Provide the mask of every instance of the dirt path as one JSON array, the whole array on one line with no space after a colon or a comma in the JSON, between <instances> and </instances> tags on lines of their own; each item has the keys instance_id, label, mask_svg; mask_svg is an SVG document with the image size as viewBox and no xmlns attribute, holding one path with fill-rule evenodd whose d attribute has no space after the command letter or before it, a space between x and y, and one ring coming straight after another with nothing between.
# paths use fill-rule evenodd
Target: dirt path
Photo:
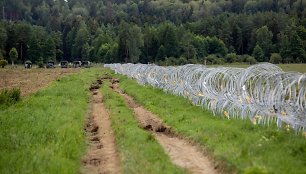
<instances>
[{"instance_id":1,"label":"dirt path","mask_svg":"<svg viewBox=\"0 0 306 174\"><path fill-rule=\"evenodd\" d=\"M121 173L120 160L116 147L114 134L111 127L111 121L109 115L106 110L103 103L103 99L101 94L97 88L93 92L92 102L92 106L91 110L92 110L91 116L88 120L88 122L86 126L86 130L88 134L91 145L90 150L89 148L87 155L83 159L83 163L85 169L83 173L97 174L116 173L114 174Z\"/></svg>"},{"instance_id":2,"label":"dirt path","mask_svg":"<svg viewBox=\"0 0 306 174\"><path fill-rule=\"evenodd\" d=\"M161 145L169 155L173 163L188 170L192 173L199 174L216 174L218 173L213 164L209 159L209 158L204 155L199 148L182 139L177 137L171 133L171 128L163 123L161 119L160 119L155 115L136 103L133 98L122 92L119 87L119 83L113 83L112 88L117 92L121 94L125 99L129 107L133 109L140 124L144 129L152 131L155 138Z\"/></svg>"}]
</instances>

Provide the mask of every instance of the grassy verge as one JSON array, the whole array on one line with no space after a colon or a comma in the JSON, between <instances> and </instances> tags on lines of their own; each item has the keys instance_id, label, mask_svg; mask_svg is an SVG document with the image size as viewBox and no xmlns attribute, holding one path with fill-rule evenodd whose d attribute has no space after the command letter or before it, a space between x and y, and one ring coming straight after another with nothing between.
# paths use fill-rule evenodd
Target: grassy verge
<instances>
[{"instance_id":1,"label":"grassy verge","mask_svg":"<svg viewBox=\"0 0 306 174\"><path fill-rule=\"evenodd\" d=\"M139 85L134 81L119 75L121 87L125 92L132 96L140 103L153 112L157 114L169 125L173 127L176 132L181 134L198 143L212 153L215 158L226 162L228 166L226 168L237 171L239 173L294 173L299 174L306 173L306 139L299 135L295 135L294 131L289 131L281 130L274 126L269 127L258 125L254 125L248 120L230 120L219 117L214 117L209 111L205 111L198 107L192 105L187 99L169 94L164 93L162 90L153 88L148 86L144 87Z\"/></svg>"},{"instance_id":2,"label":"grassy verge","mask_svg":"<svg viewBox=\"0 0 306 174\"><path fill-rule=\"evenodd\" d=\"M38 92L24 99L20 102L4 110L0 110L0 174L23 173L55 173L53 174L77 173L80 169L81 164L80 159L86 149L86 140L83 128L88 105L88 101L90 93L87 89L92 80L95 80L100 71L99 69L82 70L79 74L65 77L55 82L49 87Z\"/></svg>"},{"instance_id":3,"label":"grassy verge","mask_svg":"<svg viewBox=\"0 0 306 174\"><path fill-rule=\"evenodd\" d=\"M184 170L172 164L169 158L165 153L161 146L157 143L152 135L139 127L131 109L129 109L124 100L120 95L112 91L108 86L108 84L103 85L102 91L104 96L103 100L110 111L112 123L116 138L117 147L119 151L122 162L123 168L123 173L128 173L132 174L139 173L139 174L143 173L147 174L152 173L162 173L166 174L167 173L171 174L176 173L187 173Z\"/></svg>"},{"instance_id":4,"label":"grassy verge","mask_svg":"<svg viewBox=\"0 0 306 174\"><path fill-rule=\"evenodd\" d=\"M275 64L278 66L284 71L287 72L292 72L290 71L297 72L306 73L306 64ZM208 65L208 67L221 67L219 66L226 67L232 67L243 68L247 68L251 65L245 64L225 64L223 65Z\"/></svg>"},{"instance_id":5,"label":"grassy verge","mask_svg":"<svg viewBox=\"0 0 306 174\"><path fill-rule=\"evenodd\" d=\"M294 71L304 73L306 73L306 64L278 64L279 67L283 69L281 70L288 71L286 72Z\"/></svg>"}]
</instances>

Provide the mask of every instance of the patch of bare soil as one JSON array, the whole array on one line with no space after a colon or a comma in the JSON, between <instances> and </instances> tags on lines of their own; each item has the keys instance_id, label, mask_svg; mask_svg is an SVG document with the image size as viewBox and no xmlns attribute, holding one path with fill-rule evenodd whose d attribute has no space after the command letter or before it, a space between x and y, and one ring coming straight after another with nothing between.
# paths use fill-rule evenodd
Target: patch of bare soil
<instances>
[{"instance_id":1,"label":"patch of bare soil","mask_svg":"<svg viewBox=\"0 0 306 174\"><path fill-rule=\"evenodd\" d=\"M133 109L141 127L152 132L155 138L161 145L169 155L173 163L188 170L192 173L199 174L217 174L218 172L212 161L196 146L183 139L178 137L171 133L171 128L163 123L163 121L157 116L150 112L146 109L135 102L133 98L122 92L119 87L119 83L116 82L112 84L112 88L117 92L121 94L125 99L129 107Z\"/></svg>"},{"instance_id":2,"label":"patch of bare soil","mask_svg":"<svg viewBox=\"0 0 306 174\"><path fill-rule=\"evenodd\" d=\"M19 68L13 68L7 69L9 68L1 69L0 67L0 90L5 88L9 89L14 88L20 88L21 92L21 95L24 96L37 92L37 91L50 85L53 81L58 79L64 76L79 72L81 70L79 69L72 68L66 69L59 68L51 69L40 69L36 68L30 69L25 69L21 67L17 67Z\"/></svg>"},{"instance_id":3,"label":"patch of bare soil","mask_svg":"<svg viewBox=\"0 0 306 174\"><path fill-rule=\"evenodd\" d=\"M89 119L85 128L91 145L86 155L82 160L85 168L84 173L99 174L116 173L121 173L120 160L118 153L116 149L115 139L113 131L111 127L111 121L108 113L105 108L103 103L103 99L102 95L96 87L99 83L91 86L93 95L92 98L92 102L91 115Z\"/></svg>"}]
</instances>

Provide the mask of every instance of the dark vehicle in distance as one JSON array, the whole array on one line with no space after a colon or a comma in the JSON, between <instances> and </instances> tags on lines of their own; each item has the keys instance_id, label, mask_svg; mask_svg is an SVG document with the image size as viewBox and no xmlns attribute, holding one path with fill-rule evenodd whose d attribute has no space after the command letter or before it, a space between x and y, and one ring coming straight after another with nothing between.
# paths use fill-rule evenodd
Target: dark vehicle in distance
<instances>
[{"instance_id":1,"label":"dark vehicle in distance","mask_svg":"<svg viewBox=\"0 0 306 174\"><path fill-rule=\"evenodd\" d=\"M28 60L26 62L25 60L24 67L27 69L31 69L32 67L32 62Z\"/></svg>"},{"instance_id":2,"label":"dark vehicle in distance","mask_svg":"<svg viewBox=\"0 0 306 174\"><path fill-rule=\"evenodd\" d=\"M46 65L46 68L55 68L55 62L53 61L48 61Z\"/></svg>"},{"instance_id":3,"label":"dark vehicle in distance","mask_svg":"<svg viewBox=\"0 0 306 174\"><path fill-rule=\"evenodd\" d=\"M82 62L80 61L75 61L74 60L73 65L74 68L78 68L82 66Z\"/></svg>"},{"instance_id":4,"label":"dark vehicle in distance","mask_svg":"<svg viewBox=\"0 0 306 174\"><path fill-rule=\"evenodd\" d=\"M82 67L88 68L91 67L91 62L89 61L82 61Z\"/></svg>"},{"instance_id":5,"label":"dark vehicle in distance","mask_svg":"<svg viewBox=\"0 0 306 174\"><path fill-rule=\"evenodd\" d=\"M61 68L68 68L68 63L69 65L68 61L61 61L60 64Z\"/></svg>"}]
</instances>

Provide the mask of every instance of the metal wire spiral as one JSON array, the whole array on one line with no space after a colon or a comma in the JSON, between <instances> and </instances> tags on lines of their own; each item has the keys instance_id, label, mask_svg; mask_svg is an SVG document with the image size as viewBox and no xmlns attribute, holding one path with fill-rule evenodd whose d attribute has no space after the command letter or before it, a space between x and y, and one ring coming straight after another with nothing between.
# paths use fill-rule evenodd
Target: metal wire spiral
<instances>
[{"instance_id":1,"label":"metal wire spiral","mask_svg":"<svg viewBox=\"0 0 306 174\"><path fill-rule=\"evenodd\" d=\"M176 95L183 96L191 100L193 104L207 108L214 114L224 115L227 119L234 118L250 119L255 124L268 124L274 120L280 128L284 123L297 131L305 131L306 123L306 74L291 72L285 72L275 65L267 63L263 63L245 68L221 67L211 68L201 65L191 65L163 67L152 64L151 65L143 64L106 64L105 67L109 67L117 73L123 74L135 79L141 84L148 84L157 88L161 88Z\"/></svg>"}]
</instances>

